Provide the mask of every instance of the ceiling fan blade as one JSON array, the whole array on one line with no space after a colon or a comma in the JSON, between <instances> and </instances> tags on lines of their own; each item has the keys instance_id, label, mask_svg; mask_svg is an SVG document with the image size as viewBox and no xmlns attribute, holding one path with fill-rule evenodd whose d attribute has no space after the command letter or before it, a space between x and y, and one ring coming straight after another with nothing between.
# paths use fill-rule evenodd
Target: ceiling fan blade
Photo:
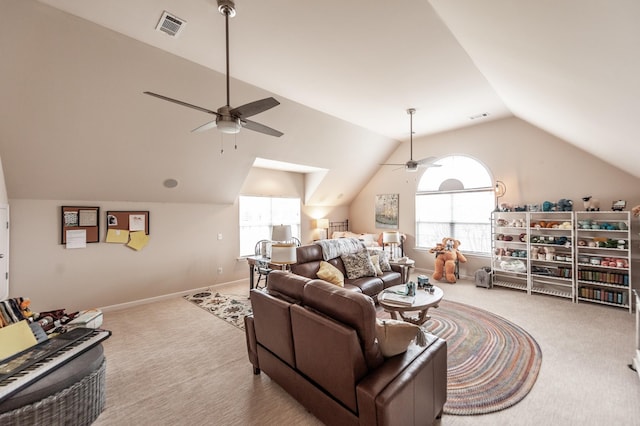
<instances>
[{"instance_id":1,"label":"ceiling fan blade","mask_svg":"<svg viewBox=\"0 0 640 426\"><path fill-rule=\"evenodd\" d=\"M277 100L271 97L260 100L254 101L238 107L234 108L230 110L230 115L242 118L247 118L265 111L279 105L280 104Z\"/></svg>"},{"instance_id":2,"label":"ceiling fan blade","mask_svg":"<svg viewBox=\"0 0 640 426\"><path fill-rule=\"evenodd\" d=\"M241 122L242 126L250 130L277 137L283 136L283 133L274 129L256 122L248 120L242 119Z\"/></svg>"},{"instance_id":3,"label":"ceiling fan blade","mask_svg":"<svg viewBox=\"0 0 640 426\"><path fill-rule=\"evenodd\" d=\"M147 91L142 93L152 96L157 98L184 106L204 112L214 115L220 115L215 111L211 110L191 104L162 95Z\"/></svg>"},{"instance_id":4,"label":"ceiling fan blade","mask_svg":"<svg viewBox=\"0 0 640 426\"><path fill-rule=\"evenodd\" d=\"M423 165L431 164L434 165L432 166L437 166L432 164L432 163L433 163L438 160L437 159L436 157L430 156L416 161L418 164Z\"/></svg>"},{"instance_id":5,"label":"ceiling fan blade","mask_svg":"<svg viewBox=\"0 0 640 426\"><path fill-rule=\"evenodd\" d=\"M217 125L216 120L213 120L198 127L190 131L193 132L201 132L209 130L213 128L217 127Z\"/></svg>"},{"instance_id":6,"label":"ceiling fan blade","mask_svg":"<svg viewBox=\"0 0 640 426\"><path fill-rule=\"evenodd\" d=\"M382 166L404 166L407 164L405 163L383 163L378 165Z\"/></svg>"}]
</instances>

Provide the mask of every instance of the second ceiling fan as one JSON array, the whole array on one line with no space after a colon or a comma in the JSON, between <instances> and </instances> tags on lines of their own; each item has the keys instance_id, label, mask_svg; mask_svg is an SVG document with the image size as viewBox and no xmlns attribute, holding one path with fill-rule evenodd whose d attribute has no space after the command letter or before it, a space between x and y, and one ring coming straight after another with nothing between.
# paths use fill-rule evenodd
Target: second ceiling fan
<instances>
[{"instance_id":1,"label":"second ceiling fan","mask_svg":"<svg viewBox=\"0 0 640 426\"><path fill-rule=\"evenodd\" d=\"M385 163L380 165L403 166L406 171L412 172L416 172L419 167L439 167L439 165L433 163L438 159L432 156L428 157L418 160L413 160L413 116L416 110L413 108L409 108L406 113L410 115L410 158L407 162L403 163Z\"/></svg>"},{"instance_id":2,"label":"second ceiling fan","mask_svg":"<svg viewBox=\"0 0 640 426\"><path fill-rule=\"evenodd\" d=\"M218 10L225 18L226 60L226 104L215 111L152 92L146 91L143 93L157 98L211 114L215 116L215 120L209 122L192 130L198 132L207 130L216 127L224 133L234 134L239 132L241 128L245 128L254 131L273 136L280 137L284 133L264 125L247 119L247 118L268 110L280 104L277 100L271 97L251 102L241 106L233 108L230 105L229 46L229 18L234 17L236 13L234 0L217 0L218 6Z\"/></svg>"}]
</instances>

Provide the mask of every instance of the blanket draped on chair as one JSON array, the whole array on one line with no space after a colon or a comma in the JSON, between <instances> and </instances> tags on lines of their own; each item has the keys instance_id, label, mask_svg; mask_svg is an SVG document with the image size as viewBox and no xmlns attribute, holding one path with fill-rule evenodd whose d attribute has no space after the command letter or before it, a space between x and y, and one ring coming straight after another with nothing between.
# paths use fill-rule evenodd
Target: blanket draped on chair
<instances>
[{"instance_id":1,"label":"blanket draped on chair","mask_svg":"<svg viewBox=\"0 0 640 426\"><path fill-rule=\"evenodd\" d=\"M366 248L365 244L357 238L342 238L338 239L317 240L315 243L321 246L323 253L323 259L327 261L345 254L357 253L361 250Z\"/></svg>"}]
</instances>

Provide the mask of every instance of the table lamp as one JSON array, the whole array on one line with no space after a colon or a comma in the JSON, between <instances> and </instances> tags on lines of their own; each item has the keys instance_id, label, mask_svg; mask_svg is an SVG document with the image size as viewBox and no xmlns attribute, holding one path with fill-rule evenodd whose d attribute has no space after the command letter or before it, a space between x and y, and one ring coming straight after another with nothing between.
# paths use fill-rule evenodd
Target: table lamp
<instances>
[{"instance_id":1,"label":"table lamp","mask_svg":"<svg viewBox=\"0 0 640 426\"><path fill-rule=\"evenodd\" d=\"M396 231L391 232L383 232L383 247L386 243L391 246L390 253L390 260L395 260L395 250L397 246L401 241L400 237L400 233Z\"/></svg>"},{"instance_id":2,"label":"table lamp","mask_svg":"<svg viewBox=\"0 0 640 426\"><path fill-rule=\"evenodd\" d=\"M320 219L316 219L316 227L317 229L321 229L325 231L325 239L329 238L328 232L329 224L329 220L326 218L322 218Z\"/></svg>"},{"instance_id":3,"label":"table lamp","mask_svg":"<svg viewBox=\"0 0 640 426\"><path fill-rule=\"evenodd\" d=\"M285 270L287 270L287 265L293 264L297 262L296 249L296 245L292 243L277 243L272 245L271 254L271 258L270 263L280 265L285 265Z\"/></svg>"},{"instance_id":4,"label":"table lamp","mask_svg":"<svg viewBox=\"0 0 640 426\"><path fill-rule=\"evenodd\" d=\"M291 226L289 225L274 225L272 231L272 235L271 240L277 242L287 242L292 239Z\"/></svg>"}]
</instances>

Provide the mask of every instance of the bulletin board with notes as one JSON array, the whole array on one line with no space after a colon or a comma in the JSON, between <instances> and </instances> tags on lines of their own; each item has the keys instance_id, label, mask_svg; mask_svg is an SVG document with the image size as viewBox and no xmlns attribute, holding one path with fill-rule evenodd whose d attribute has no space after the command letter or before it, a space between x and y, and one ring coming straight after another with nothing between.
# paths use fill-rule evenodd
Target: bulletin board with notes
<instances>
[{"instance_id":1,"label":"bulletin board with notes","mask_svg":"<svg viewBox=\"0 0 640 426\"><path fill-rule=\"evenodd\" d=\"M88 243L92 243L99 242L99 219L100 207L72 206L61 206L61 235L60 244L66 244L68 248L82 248Z\"/></svg>"},{"instance_id":2,"label":"bulletin board with notes","mask_svg":"<svg viewBox=\"0 0 640 426\"><path fill-rule=\"evenodd\" d=\"M149 211L107 211L106 230L106 235L105 242L110 243L117 243L124 244L135 250L140 250L148 243L149 235Z\"/></svg>"}]
</instances>

